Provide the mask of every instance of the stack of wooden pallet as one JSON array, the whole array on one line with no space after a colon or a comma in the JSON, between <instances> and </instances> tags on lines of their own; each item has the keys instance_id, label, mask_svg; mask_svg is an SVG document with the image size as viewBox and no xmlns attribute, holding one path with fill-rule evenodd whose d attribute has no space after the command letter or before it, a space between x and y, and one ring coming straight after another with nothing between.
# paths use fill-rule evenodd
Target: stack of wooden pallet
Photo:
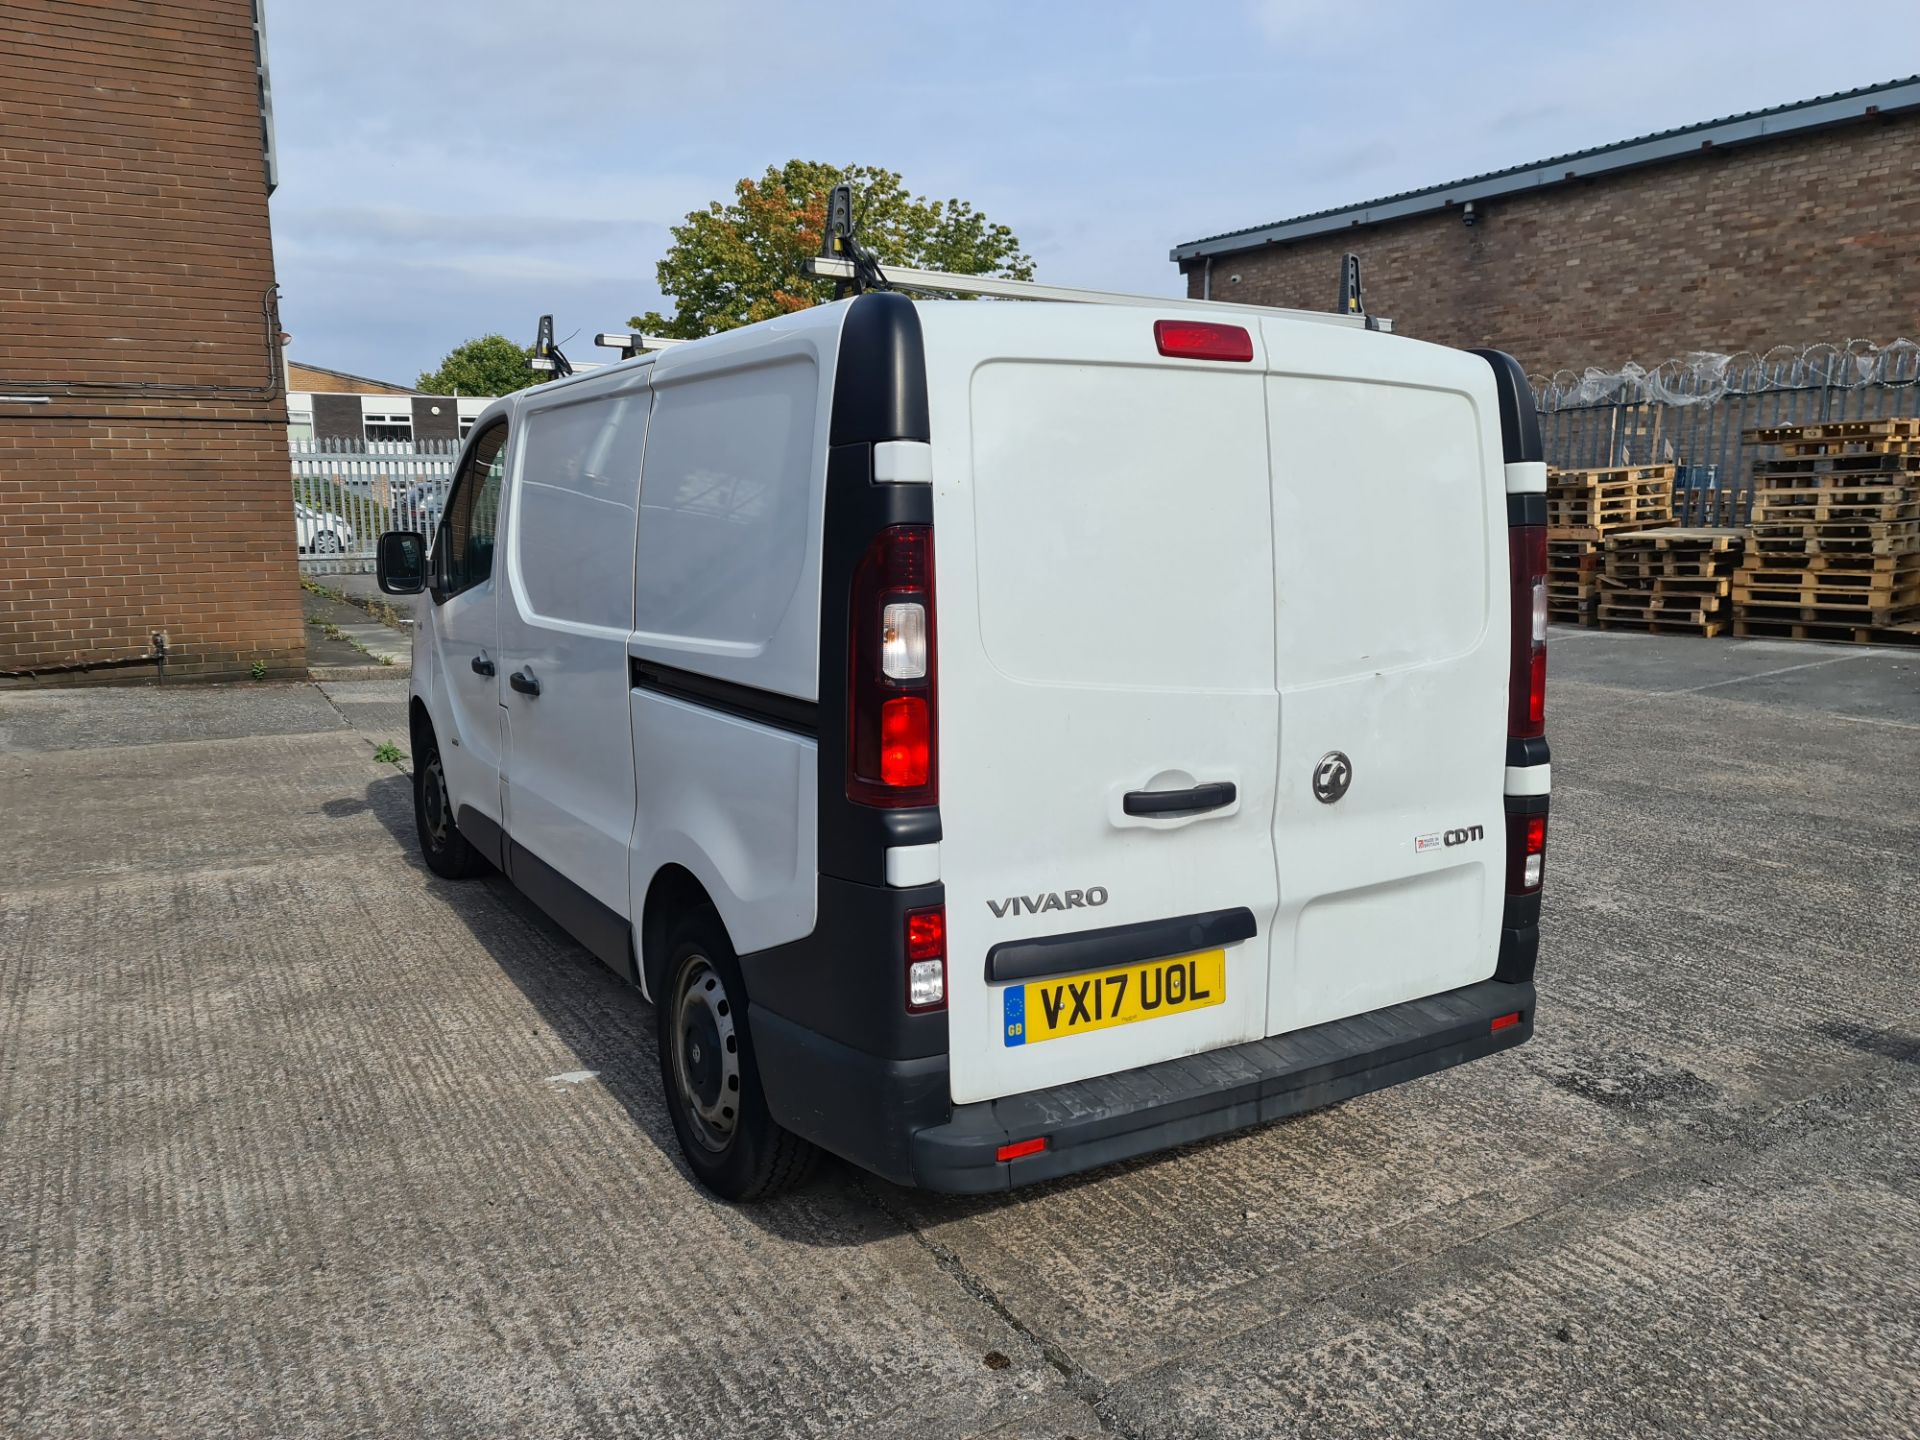
<instances>
[{"instance_id":1,"label":"stack of wooden pallet","mask_svg":"<svg viewBox=\"0 0 1920 1440\"><path fill-rule=\"evenodd\" d=\"M1603 543L1603 565L1599 580L1597 615L1601 628L1623 627L1711 636L1723 631L1732 617L1728 597L1745 546L1746 532L1738 529L1673 527L1608 536Z\"/></svg>"},{"instance_id":2,"label":"stack of wooden pallet","mask_svg":"<svg viewBox=\"0 0 1920 1440\"><path fill-rule=\"evenodd\" d=\"M1668 524L1671 518L1673 465L1548 471L1548 601L1550 618L1584 624L1592 623L1600 594L1601 544L1608 535Z\"/></svg>"},{"instance_id":3,"label":"stack of wooden pallet","mask_svg":"<svg viewBox=\"0 0 1920 1440\"><path fill-rule=\"evenodd\" d=\"M1735 634L1863 641L1920 638L1920 419L1886 419L1758 429L1743 433L1744 441L1777 447L1777 458L1756 463L1752 517L1753 542L1734 582Z\"/></svg>"}]
</instances>

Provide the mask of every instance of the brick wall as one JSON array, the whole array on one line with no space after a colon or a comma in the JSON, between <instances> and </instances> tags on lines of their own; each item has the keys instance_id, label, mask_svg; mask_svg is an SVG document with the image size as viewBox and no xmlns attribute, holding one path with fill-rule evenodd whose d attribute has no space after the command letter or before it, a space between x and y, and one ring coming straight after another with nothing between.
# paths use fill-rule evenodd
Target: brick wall
<instances>
[{"instance_id":1,"label":"brick wall","mask_svg":"<svg viewBox=\"0 0 1920 1440\"><path fill-rule=\"evenodd\" d=\"M1368 310L1392 317L1397 331L1455 346L1497 346L1518 356L1532 374L1637 361L1650 367L1673 355L1851 339L1920 338L1920 115L1909 114L1685 158L1652 167L1476 204L1478 223L1470 228L1452 211L1214 258L1213 297L1324 310L1334 305L1341 253L1360 254ZM1188 261L1189 294L1200 294L1199 265Z\"/></svg>"},{"instance_id":2,"label":"brick wall","mask_svg":"<svg viewBox=\"0 0 1920 1440\"><path fill-rule=\"evenodd\" d=\"M258 660L280 673L305 665L275 319L266 306L274 282L250 0L0 0L0 388L0 396L45 395L45 404L0 403L0 672L69 665L142 654L158 629L170 640L169 675L238 675ZM151 672L98 671L103 679Z\"/></svg>"}]
</instances>

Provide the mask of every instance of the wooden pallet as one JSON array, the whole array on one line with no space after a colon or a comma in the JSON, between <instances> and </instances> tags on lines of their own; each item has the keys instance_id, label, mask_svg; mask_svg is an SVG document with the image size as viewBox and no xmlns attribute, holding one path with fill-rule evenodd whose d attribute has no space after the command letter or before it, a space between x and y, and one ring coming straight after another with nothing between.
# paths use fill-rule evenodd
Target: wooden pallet
<instances>
[{"instance_id":1,"label":"wooden pallet","mask_svg":"<svg viewBox=\"0 0 1920 1440\"><path fill-rule=\"evenodd\" d=\"M1834 521L1861 524L1889 523L1920 518L1920 501L1907 486L1816 491L1761 491L1756 494L1752 509L1752 523L1756 528L1778 523L1823 524Z\"/></svg>"},{"instance_id":2,"label":"wooden pallet","mask_svg":"<svg viewBox=\"0 0 1920 1440\"><path fill-rule=\"evenodd\" d=\"M1870 592L1850 592L1770 587L1747 593L1736 586L1733 597L1735 613L1763 618L1774 615L1811 622L1878 626L1893 625L1920 618L1920 587L1888 598L1875 596Z\"/></svg>"},{"instance_id":3,"label":"wooden pallet","mask_svg":"<svg viewBox=\"0 0 1920 1440\"><path fill-rule=\"evenodd\" d=\"M1729 623L1727 617L1717 614L1710 617L1700 613L1685 617L1676 612L1658 612L1642 615L1602 610L1597 618L1597 627L1603 630L1634 629L1657 634L1687 634L1710 637L1724 633Z\"/></svg>"},{"instance_id":4,"label":"wooden pallet","mask_svg":"<svg viewBox=\"0 0 1920 1440\"><path fill-rule=\"evenodd\" d=\"M1920 520L1848 523L1762 522L1755 525L1748 551L1775 554L1801 553L1813 556L1896 555L1920 550Z\"/></svg>"},{"instance_id":5,"label":"wooden pallet","mask_svg":"<svg viewBox=\"0 0 1920 1440\"><path fill-rule=\"evenodd\" d=\"M1770 445L1812 440L1851 440L1871 438L1920 438L1920 419L1895 417L1881 419L1826 422L1812 424L1753 428L1741 432L1743 443Z\"/></svg>"},{"instance_id":6,"label":"wooden pallet","mask_svg":"<svg viewBox=\"0 0 1920 1440\"><path fill-rule=\"evenodd\" d=\"M1816 439L1780 443L1776 447L1781 458L1797 458L1828 455L1859 455L1863 454L1906 455L1920 453L1920 438L1908 439L1867 438L1863 439Z\"/></svg>"},{"instance_id":7,"label":"wooden pallet","mask_svg":"<svg viewBox=\"0 0 1920 1440\"><path fill-rule=\"evenodd\" d=\"M1842 622L1812 622L1784 619L1764 614L1737 613L1733 622L1733 635L1743 638L1786 638L1798 640L1829 641L1862 644L1898 643L1920 643L1920 623L1898 626L1876 626Z\"/></svg>"},{"instance_id":8,"label":"wooden pallet","mask_svg":"<svg viewBox=\"0 0 1920 1440\"><path fill-rule=\"evenodd\" d=\"M1807 483L1807 476L1885 476L1900 477L1920 472L1920 453L1891 454L1883 453L1805 455L1781 459L1756 461L1753 468L1757 486L1772 485L1772 477L1792 477L1795 482ZM1827 483L1849 483L1842 479Z\"/></svg>"}]
</instances>

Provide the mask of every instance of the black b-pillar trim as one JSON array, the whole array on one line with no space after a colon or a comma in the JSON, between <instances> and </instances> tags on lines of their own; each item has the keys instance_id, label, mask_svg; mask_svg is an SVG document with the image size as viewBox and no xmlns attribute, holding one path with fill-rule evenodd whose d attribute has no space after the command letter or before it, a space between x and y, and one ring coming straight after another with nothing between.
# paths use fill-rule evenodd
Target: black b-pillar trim
<instances>
[{"instance_id":1,"label":"black b-pillar trim","mask_svg":"<svg viewBox=\"0 0 1920 1440\"><path fill-rule=\"evenodd\" d=\"M1485 360L1493 370L1498 396L1504 460L1507 464L1544 461L1544 448L1532 392L1523 368L1513 356L1495 349L1475 349L1470 352Z\"/></svg>"}]
</instances>

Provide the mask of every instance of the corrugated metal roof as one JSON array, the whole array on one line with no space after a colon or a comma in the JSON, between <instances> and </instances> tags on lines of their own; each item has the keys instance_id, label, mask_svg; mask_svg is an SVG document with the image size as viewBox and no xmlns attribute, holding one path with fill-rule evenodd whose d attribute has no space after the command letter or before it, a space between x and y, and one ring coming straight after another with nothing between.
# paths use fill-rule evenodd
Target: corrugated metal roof
<instances>
[{"instance_id":1,"label":"corrugated metal roof","mask_svg":"<svg viewBox=\"0 0 1920 1440\"><path fill-rule=\"evenodd\" d=\"M1175 245L1169 256L1174 261L1237 252L1273 243L1398 219L1478 200L1585 179L1695 153L1704 148L1746 144L1920 106L1920 75L1682 127L1443 184Z\"/></svg>"}]
</instances>

